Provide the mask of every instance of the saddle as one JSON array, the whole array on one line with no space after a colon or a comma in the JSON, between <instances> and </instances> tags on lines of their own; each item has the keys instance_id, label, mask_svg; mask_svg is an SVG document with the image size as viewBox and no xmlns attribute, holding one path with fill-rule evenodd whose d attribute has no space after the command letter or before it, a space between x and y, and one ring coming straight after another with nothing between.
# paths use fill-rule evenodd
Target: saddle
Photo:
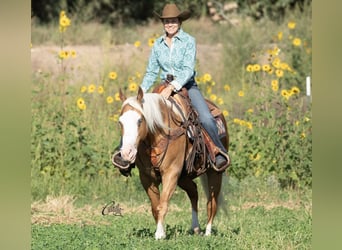
<instances>
[{"instance_id":1,"label":"saddle","mask_svg":"<svg viewBox=\"0 0 342 250\"><path fill-rule=\"evenodd\" d=\"M217 169L215 165L215 156L219 153L224 153L215 145L206 131L199 122L198 118L198 114L195 109L193 109L189 98L187 89L183 87L180 91L170 96L169 99L173 104L179 110L183 117L183 122L181 125L183 131L185 130L188 137L188 143L192 144L192 148L185 160L185 170L188 175L197 177L202 174L207 170L208 166L212 166L217 171L223 172L229 165L229 164L222 169ZM208 100L205 100L211 113L215 119L218 129L220 139L221 138L227 135L226 127L221 119L222 113L220 109L215 104ZM150 153L152 163L154 166L154 161L165 149L165 142L162 142L160 146L159 145L152 148ZM157 86L153 91L155 93L160 93L169 83L166 81ZM229 157L227 154L227 158L229 161Z\"/></svg>"}]
</instances>

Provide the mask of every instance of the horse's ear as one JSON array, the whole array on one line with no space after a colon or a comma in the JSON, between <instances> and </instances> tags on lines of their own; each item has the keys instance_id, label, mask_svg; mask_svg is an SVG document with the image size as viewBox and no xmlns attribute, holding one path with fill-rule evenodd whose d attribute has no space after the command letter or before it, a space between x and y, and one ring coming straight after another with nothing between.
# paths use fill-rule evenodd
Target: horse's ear
<instances>
[{"instance_id":1,"label":"horse's ear","mask_svg":"<svg viewBox=\"0 0 342 250\"><path fill-rule=\"evenodd\" d=\"M144 93L143 92L142 88L139 86L138 92L137 99L140 103L142 102Z\"/></svg>"},{"instance_id":2,"label":"horse's ear","mask_svg":"<svg viewBox=\"0 0 342 250\"><path fill-rule=\"evenodd\" d=\"M121 101L123 102L127 99L125 95L123 93L120 87L119 92L119 96Z\"/></svg>"}]
</instances>

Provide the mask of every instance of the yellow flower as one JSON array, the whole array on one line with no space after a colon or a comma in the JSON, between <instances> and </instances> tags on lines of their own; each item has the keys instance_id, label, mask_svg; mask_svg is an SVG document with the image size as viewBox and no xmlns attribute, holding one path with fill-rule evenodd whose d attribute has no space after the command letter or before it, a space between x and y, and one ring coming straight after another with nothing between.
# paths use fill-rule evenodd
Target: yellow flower
<instances>
[{"instance_id":1,"label":"yellow flower","mask_svg":"<svg viewBox=\"0 0 342 250\"><path fill-rule=\"evenodd\" d=\"M283 36L283 32L279 31L281 32L278 32L277 36L279 41L282 40Z\"/></svg>"},{"instance_id":2,"label":"yellow flower","mask_svg":"<svg viewBox=\"0 0 342 250\"><path fill-rule=\"evenodd\" d=\"M310 121L310 118L306 117L304 117L304 121L306 122Z\"/></svg>"},{"instance_id":3,"label":"yellow flower","mask_svg":"<svg viewBox=\"0 0 342 250\"><path fill-rule=\"evenodd\" d=\"M88 87L88 93L93 93L95 91L96 87L94 84L90 84Z\"/></svg>"},{"instance_id":4,"label":"yellow flower","mask_svg":"<svg viewBox=\"0 0 342 250\"><path fill-rule=\"evenodd\" d=\"M75 50L71 50L70 53L72 58L75 58L77 54Z\"/></svg>"},{"instance_id":5,"label":"yellow flower","mask_svg":"<svg viewBox=\"0 0 342 250\"><path fill-rule=\"evenodd\" d=\"M280 66L281 61L278 57L274 58L273 62L272 63L272 64L275 68L279 68Z\"/></svg>"},{"instance_id":6,"label":"yellow flower","mask_svg":"<svg viewBox=\"0 0 342 250\"><path fill-rule=\"evenodd\" d=\"M86 106L85 102L83 98L78 98L77 103L78 108L81 110L85 110L86 108Z\"/></svg>"},{"instance_id":7,"label":"yellow flower","mask_svg":"<svg viewBox=\"0 0 342 250\"><path fill-rule=\"evenodd\" d=\"M65 11L62 10L60 13L60 18L65 17L66 16Z\"/></svg>"},{"instance_id":8,"label":"yellow flower","mask_svg":"<svg viewBox=\"0 0 342 250\"><path fill-rule=\"evenodd\" d=\"M239 124L240 123L240 119L239 118L235 118L234 117L233 122Z\"/></svg>"},{"instance_id":9,"label":"yellow flower","mask_svg":"<svg viewBox=\"0 0 342 250\"><path fill-rule=\"evenodd\" d=\"M299 121L295 121L295 126L299 126L300 122Z\"/></svg>"},{"instance_id":10,"label":"yellow flower","mask_svg":"<svg viewBox=\"0 0 342 250\"><path fill-rule=\"evenodd\" d=\"M219 105L223 105L224 103L224 102L223 98L219 97L221 98L218 98L217 102Z\"/></svg>"},{"instance_id":11,"label":"yellow flower","mask_svg":"<svg viewBox=\"0 0 342 250\"><path fill-rule=\"evenodd\" d=\"M118 92L114 94L114 97L115 101L121 101L120 96L120 94Z\"/></svg>"},{"instance_id":12,"label":"yellow flower","mask_svg":"<svg viewBox=\"0 0 342 250\"><path fill-rule=\"evenodd\" d=\"M228 92L229 90L230 92L230 86L227 84L224 85L224 90Z\"/></svg>"},{"instance_id":13,"label":"yellow flower","mask_svg":"<svg viewBox=\"0 0 342 250\"><path fill-rule=\"evenodd\" d=\"M288 23L288 28L291 29L295 29L296 23L292 21L291 21L289 22Z\"/></svg>"},{"instance_id":14,"label":"yellow flower","mask_svg":"<svg viewBox=\"0 0 342 250\"><path fill-rule=\"evenodd\" d=\"M207 73L203 75L203 79L206 83L207 82L211 81L212 78L210 74L208 73Z\"/></svg>"},{"instance_id":15,"label":"yellow flower","mask_svg":"<svg viewBox=\"0 0 342 250\"><path fill-rule=\"evenodd\" d=\"M244 95L244 92L242 90L238 92L238 96L241 97L245 96Z\"/></svg>"},{"instance_id":16,"label":"yellow flower","mask_svg":"<svg viewBox=\"0 0 342 250\"><path fill-rule=\"evenodd\" d=\"M114 115L109 117L109 119L115 121L113 122L117 122L119 119L119 115L118 114L114 114Z\"/></svg>"},{"instance_id":17,"label":"yellow flower","mask_svg":"<svg viewBox=\"0 0 342 250\"><path fill-rule=\"evenodd\" d=\"M133 83L130 83L129 87L129 91L132 92L136 92L138 88L138 86L135 82L131 82Z\"/></svg>"},{"instance_id":18,"label":"yellow flower","mask_svg":"<svg viewBox=\"0 0 342 250\"><path fill-rule=\"evenodd\" d=\"M262 70L268 72L271 68L269 64L265 64L262 66Z\"/></svg>"},{"instance_id":19,"label":"yellow flower","mask_svg":"<svg viewBox=\"0 0 342 250\"><path fill-rule=\"evenodd\" d=\"M99 86L98 89L98 93L100 94L104 93L104 89L103 86Z\"/></svg>"},{"instance_id":20,"label":"yellow flower","mask_svg":"<svg viewBox=\"0 0 342 250\"><path fill-rule=\"evenodd\" d=\"M244 120L240 120L239 124L241 125L239 126L246 126L246 121Z\"/></svg>"},{"instance_id":21,"label":"yellow flower","mask_svg":"<svg viewBox=\"0 0 342 250\"><path fill-rule=\"evenodd\" d=\"M282 78L284 74L283 70L279 69L278 68L275 72L277 77L281 78L281 76Z\"/></svg>"},{"instance_id":22,"label":"yellow flower","mask_svg":"<svg viewBox=\"0 0 342 250\"><path fill-rule=\"evenodd\" d=\"M256 161L260 159L261 157L262 156L258 153L255 155L251 154L250 157L250 159Z\"/></svg>"},{"instance_id":23,"label":"yellow flower","mask_svg":"<svg viewBox=\"0 0 342 250\"><path fill-rule=\"evenodd\" d=\"M251 108L247 110L247 113L253 113L255 111Z\"/></svg>"},{"instance_id":24,"label":"yellow flower","mask_svg":"<svg viewBox=\"0 0 342 250\"><path fill-rule=\"evenodd\" d=\"M249 64L248 64L246 68L246 71L249 72L253 72L253 65Z\"/></svg>"},{"instance_id":25,"label":"yellow flower","mask_svg":"<svg viewBox=\"0 0 342 250\"><path fill-rule=\"evenodd\" d=\"M111 72L109 72L108 77L113 80L115 80L117 77L117 73L113 71Z\"/></svg>"},{"instance_id":26,"label":"yellow flower","mask_svg":"<svg viewBox=\"0 0 342 250\"><path fill-rule=\"evenodd\" d=\"M300 91L298 87L292 87L290 91L292 94L296 94L300 93Z\"/></svg>"},{"instance_id":27,"label":"yellow flower","mask_svg":"<svg viewBox=\"0 0 342 250\"><path fill-rule=\"evenodd\" d=\"M113 103L114 100L112 96L108 96L106 99L106 102L109 104Z\"/></svg>"},{"instance_id":28,"label":"yellow flower","mask_svg":"<svg viewBox=\"0 0 342 250\"><path fill-rule=\"evenodd\" d=\"M62 59L62 60L67 58L68 56L68 52L63 50L62 49L59 53L59 58Z\"/></svg>"},{"instance_id":29,"label":"yellow flower","mask_svg":"<svg viewBox=\"0 0 342 250\"><path fill-rule=\"evenodd\" d=\"M272 85L272 90L275 92L277 92L279 88L279 86L277 85Z\"/></svg>"},{"instance_id":30,"label":"yellow flower","mask_svg":"<svg viewBox=\"0 0 342 250\"><path fill-rule=\"evenodd\" d=\"M135 41L134 46L137 48L141 46L141 42L139 41Z\"/></svg>"},{"instance_id":31,"label":"yellow flower","mask_svg":"<svg viewBox=\"0 0 342 250\"><path fill-rule=\"evenodd\" d=\"M303 133L301 133L300 138L303 139L307 136L306 135L303 131Z\"/></svg>"},{"instance_id":32,"label":"yellow flower","mask_svg":"<svg viewBox=\"0 0 342 250\"><path fill-rule=\"evenodd\" d=\"M139 80L142 76L140 72L136 72L135 76L136 76Z\"/></svg>"},{"instance_id":33,"label":"yellow flower","mask_svg":"<svg viewBox=\"0 0 342 250\"><path fill-rule=\"evenodd\" d=\"M152 47L154 45L155 39L156 38L149 38L148 43L149 46Z\"/></svg>"},{"instance_id":34,"label":"yellow flower","mask_svg":"<svg viewBox=\"0 0 342 250\"><path fill-rule=\"evenodd\" d=\"M87 91L87 86L83 85L80 90L81 93L83 93Z\"/></svg>"},{"instance_id":35,"label":"yellow flower","mask_svg":"<svg viewBox=\"0 0 342 250\"><path fill-rule=\"evenodd\" d=\"M227 110L223 110L222 112L224 117L228 117L229 113Z\"/></svg>"},{"instance_id":36,"label":"yellow flower","mask_svg":"<svg viewBox=\"0 0 342 250\"><path fill-rule=\"evenodd\" d=\"M283 89L281 92L281 94L284 98L288 100L290 96L289 92L288 91Z\"/></svg>"},{"instance_id":37,"label":"yellow flower","mask_svg":"<svg viewBox=\"0 0 342 250\"><path fill-rule=\"evenodd\" d=\"M216 101L217 97L215 94L211 94L210 96L210 100L214 102Z\"/></svg>"},{"instance_id":38,"label":"yellow flower","mask_svg":"<svg viewBox=\"0 0 342 250\"><path fill-rule=\"evenodd\" d=\"M274 79L276 80L272 80L271 83L272 86L278 86L278 80Z\"/></svg>"},{"instance_id":39,"label":"yellow flower","mask_svg":"<svg viewBox=\"0 0 342 250\"><path fill-rule=\"evenodd\" d=\"M212 88L211 87L207 87L207 94L211 94L212 92Z\"/></svg>"},{"instance_id":40,"label":"yellow flower","mask_svg":"<svg viewBox=\"0 0 342 250\"><path fill-rule=\"evenodd\" d=\"M299 38L294 38L292 42L293 45L298 47L299 46L301 45L301 39Z\"/></svg>"},{"instance_id":41,"label":"yellow flower","mask_svg":"<svg viewBox=\"0 0 342 250\"><path fill-rule=\"evenodd\" d=\"M197 84L200 84L202 80L202 78L197 76L196 78L195 76L195 80Z\"/></svg>"},{"instance_id":42,"label":"yellow flower","mask_svg":"<svg viewBox=\"0 0 342 250\"><path fill-rule=\"evenodd\" d=\"M256 71L260 71L261 67L259 64L254 64L253 67L253 71L258 72Z\"/></svg>"},{"instance_id":43,"label":"yellow flower","mask_svg":"<svg viewBox=\"0 0 342 250\"><path fill-rule=\"evenodd\" d=\"M247 129L248 128L252 130L253 128L253 126L251 122L246 122Z\"/></svg>"}]
</instances>

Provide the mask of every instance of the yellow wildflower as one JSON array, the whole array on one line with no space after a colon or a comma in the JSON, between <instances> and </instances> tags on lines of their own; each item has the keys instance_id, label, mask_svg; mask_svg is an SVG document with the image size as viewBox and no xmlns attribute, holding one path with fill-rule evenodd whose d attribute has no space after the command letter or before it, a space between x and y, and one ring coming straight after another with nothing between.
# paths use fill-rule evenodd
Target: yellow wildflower
<instances>
[{"instance_id":1,"label":"yellow wildflower","mask_svg":"<svg viewBox=\"0 0 342 250\"><path fill-rule=\"evenodd\" d=\"M62 60L67 58L68 56L68 52L63 50L62 49L59 53L59 58L62 59Z\"/></svg>"},{"instance_id":2,"label":"yellow wildflower","mask_svg":"<svg viewBox=\"0 0 342 250\"><path fill-rule=\"evenodd\" d=\"M210 74L209 73L205 73L203 76L203 80L206 82L212 81L211 80L212 78Z\"/></svg>"},{"instance_id":3,"label":"yellow wildflower","mask_svg":"<svg viewBox=\"0 0 342 250\"><path fill-rule=\"evenodd\" d=\"M283 89L281 92L281 94L284 98L288 100L290 96L289 92L288 91Z\"/></svg>"},{"instance_id":4,"label":"yellow wildflower","mask_svg":"<svg viewBox=\"0 0 342 250\"><path fill-rule=\"evenodd\" d=\"M87 86L83 85L80 90L81 93L83 93L87 91Z\"/></svg>"},{"instance_id":5,"label":"yellow wildflower","mask_svg":"<svg viewBox=\"0 0 342 250\"><path fill-rule=\"evenodd\" d=\"M109 72L108 77L113 80L115 80L117 77L117 73L113 71L111 72Z\"/></svg>"},{"instance_id":6,"label":"yellow wildflower","mask_svg":"<svg viewBox=\"0 0 342 250\"><path fill-rule=\"evenodd\" d=\"M223 110L222 112L224 117L228 117L229 113L227 110Z\"/></svg>"},{"instance_id":7,"label":"yellow wildflower","mask_svg":"<svg viewBox=\"0 0 342 250\"><path fill-rule=\"evenodd\" d=\"M282 78L284 74L283 70L279 69L278 68L275 72L277 77L281 78L281 76Z\"/></svg>"},{"instance_id":8,"label":"yellow wildflower","mask_svg":"<svg viewBox=\"0 0 342 250\"><path fill-rule=\"evenodd\" d=\"M108 96L106 99L106 102L109 104L113 103L114 100L112 96Z\"/></svg>"},{"instance_id":9,"label":"yellow wildflower","mask_svg":"<svg viewBox=\"0 0 342 250\"><path fill-rule=\"evenodd\" d=\"M96 87L94 84L90 84L88 87L88 93L93 93L95 91Z\"/></svg>"},{"instance_id":10,"label":"yellow wildflower","mask_svg":"<svg viewBox=\"0 0 342 250\"><path fill-rule=\"evenodd\" d=\"M271 68L269 64L265 64L262 66L262 70L268 72Z\"/></svg>"},{"instance_id":11,"label":"yellow wildflower","mask_svg":"<svg viewBox=\"0 0 342 250\"><path fill-rule=\"evenodd\" d=\"M244 93L241 89L238 93L239 98L240 97L243 97L244 95Z\"/></svg>"},{"instance_id":12,"label":"yellow wildflower","mask_svg":"<svg viewBox=\"0 0 342 250\"><path fill-rule=\"evenodd\" d=\"M253 72L253 65L249 64L248 64L246 68L246 71L249 72Z\"/></svg>"},{"instance_id":13,"label":"yellow wildflower","mask_svg":"<svg viewBox=\"0 0 342 250\"><path fill-rule=\"evenodd\" d=\"M223 97L222 99L221 97L217 99L217 103L220 105L223 105L224 103Z\"/></svg>"},{"instance_id":14,"label":"yellow wildflower","mask_svg":"<svg viewBox=\"0 0 342 250\"><path fill-rule=\"evenodd\" d=\"M114 100L118 102L119 101L121 101L120 97L120 93L118 92L114 94Z\"/></svg>"},{"instance_id":15,"label":"yellow wildflower","mask_svg":"<svg viewBox=\"0 0 342 250\"><path fill-rule=\"evenodd\" d=\"M246 126L246 121L244 120L240 120L239 124L242 126Z\"/></svg>"},{"instance_id":16,"label":"yellow wildflower","mask_svg":"<svg viewBox=\"0 0 342 250\"><path fill-rule=\"evenodd\" d=\"M277 57L275 58L274 59L272 63L273 67L278 68L280 67L281 60Z\"/></svg>"},{"instance_id":17,"label":"yellow wildflower","mask_svg":"<svg viewBox=\"0 0 342 250\"><path fill-rule=\"evenodd\" d=\"M137 48L141 46L141 42L139 41L135 41L134 46Z\"/></svg>"},{"instance_id":18,"label":"yellow wildflower","mask_svg":"<svg viewBox=\"0 0 342 250\"><path fill-rule=\"evenodd\" d=\"M75 50L71 50L70 53L72 58L75 58L77 54Z\"/></svg>"},{"instance_id":19,"label":"yellow wildflower","mask_svg":"<svg viewBox=\"0 0 342 250\"><path fill-rule=\"evenodd\" d=\"M300 93L300 91L298 87L292 87L290 91L292 94L296 94Z\"/></svg>"},{"instance_id":20,"label":"yellow wildflower","mask_svg":"<svg viewBox=\"0 0 342 250\"><path fill-rule=\"evenodd\" d=\"M279 41L282 40L283 36L283 32L279 31L281 32L278 32L277 36Z\"/></svg>"},{"instance_id":21,"label":"yellow wildflower","mask_svg":"<svg viewBox=\"0 0 342 250\"><path fill-rule=\"evenodd\" d=\"M253 113L255 111L251 108L246 111L248 113Z\"/></svg>"},{"instance_id":22,"label":"yellow wildflower","mask_svg":"<svg viewBox=\"0 0 342 250\"><path fill-rule=\"evenodd\" d=\"M296 23L292 21L288 22L288 28L291 29L295 29L296 25Z\"/></svg>"},{"instance_id":23,"label":"yellow wildflower","mask_svg":"<svg viewBox=\"0 0 342 250\"><path fill-rule=\"evenodd\" d=\"M215 94L211 94L210 96L210 100L214 102L217 100L217 96Z\"/></svg>"},{"instance_id":24,"label":"yellow wildflower","mask_svg":"<svg viewBox=\"0 0 342 250\"><path fill-rule=\"evenodd\" d=\"M254 64L253 67L253 71L258 72L256 71L260 71L261 67L259 64Z\"/></svg>"},{"instance_id":25,"label":"yellow wildflower","mask_svg":"<svg viewBox=\"0 0 342 250\"><path fill-rule=\"evenodd\" d=\"M85 110L86 108L86 106L85 102L83 98L78 98L77 103L78 108L81 110Z\"/></svg>"},{"instance_id":26,"label":"yellow wildflower","mask_svg":"<svg viewBox=\"0 0 342 250\"><path fill-rule=\"evenodd\" d=\"M212 92L212 88L208 86L207 89L206 93L207 91L207 94L211 94Z\"/></svg>"},{"instance_id":27,"label":"yellow wildflower","mask_svg":"<svg viewBox=\"0 0 342 250\"><path fill-rule=\"evenodd\" d=\"M138 85L134 82L133 82L129 84L129 91L132 92L136 92L138 88Z\"/></svg>"},{"instance_id":28,"label":"yellow wildflower","mask_svg":"<svg viewBox=\"0 0 342 250\"><path fill-rule=\"evenodd\" d=\"M239 124L240 123L240 119L239 118L235 118L234 117L233 122Z\"/></svg>"},{"instance_id":29,"label":"yellow wildflower","mask_svg":"<svg viewBox=\"0 0 342 250\"><path fill-rule=\"evenodd\" d=\"M301 39L299 38L294 38L292 42L293 45L298 47L299 46L301 45Z\"/></svg>"},{"instance_id":30,"label":"yellow wildflower","mask_svg":"<svg viewBox=\"0 0 342 250\"><path fill-rule=\"evenodd\" d=\"M253 126L251 122L246 122L247 129L248 128L252 130L253 128Z\"/></svg>"},{"instance_id":31,"label":"yellow wildflower","mask_svg":"<svg viewBox=\"0 0 342 250\"><path fill-rule=\"evenodd\" d=\"M154 45L155 39L156 38L149 38L148 43L149 46L152 47Z\"/></svg>"},{"instance_id":32,"label":"yellow wildflower","mask_svg":"<svg viewBox=\"0 0 342 250\"><path fill-rule=\"evenodd\" d=\"M230 92L230 86L227 84L224 85L224 90L228 92L229 90Z\"/></svg>"},{"instance_id":33,"label":"yellow wildflower","mask_svg":"<svg viewBox=\"0 0 342 250\"><path fill-rule=\"evenodd\" d=\"M98 93L100 94L104 93L104 89L103 86L99 86L98 89Z\"/></svg>"}]
</instances>

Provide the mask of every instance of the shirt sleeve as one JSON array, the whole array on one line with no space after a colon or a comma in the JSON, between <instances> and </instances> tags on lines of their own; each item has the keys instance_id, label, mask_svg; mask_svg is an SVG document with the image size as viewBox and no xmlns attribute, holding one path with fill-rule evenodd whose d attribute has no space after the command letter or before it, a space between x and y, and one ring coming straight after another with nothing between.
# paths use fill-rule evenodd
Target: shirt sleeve
<instances>
[{"instance_id":1,"label":"shirt sleeve","mask_svg":"<svg viewBox=\"0 0 342 250\"><path fill-rule=\"evenodd\" d=\"M147 92L149 89L154 83L159 73L160 69L159 62L158 64L156 49L155 44L152 48L151 54L149 58L148 65L147 65L145 74L143 80L141 84L141 87L144 92Z\"/></svg>"}]
</instances>

